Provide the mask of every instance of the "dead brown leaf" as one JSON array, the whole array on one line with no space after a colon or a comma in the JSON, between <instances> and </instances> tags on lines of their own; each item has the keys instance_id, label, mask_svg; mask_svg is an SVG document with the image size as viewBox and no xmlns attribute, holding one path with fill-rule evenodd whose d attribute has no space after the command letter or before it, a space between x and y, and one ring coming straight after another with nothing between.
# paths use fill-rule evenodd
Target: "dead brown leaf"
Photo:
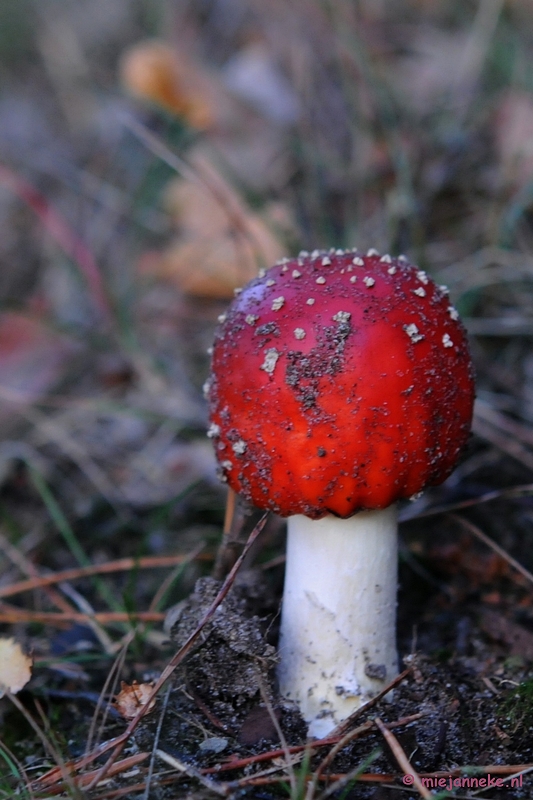
<instances>
[{"instance_id":1,"label":"dead brown leaf","mask_svg":"<svg viewBox=\"0 0 533 800\"><path fill-rule=\"evenodd\" d=\"M184 292L195 296L225 299L232 297L234 291L255 276L260 266L268 267L287 253L273 229L289 230L291 225L288 212L284 214L279 204L274 204L271 210L272 227L260 216L249 209L235 190L203 154L198 153L190 159L198 173L198 181L179 179L173 180L167 188L165 204L181 235L163 253L146 253L140 263L140 271L173 282Z\"/></svg>"},{"instance_id":2,"label":"dead brown leaf","mask_svg":"<svg viewBox=\"0 0 533 800\"><path fill-rule=\"evenodd\" d=\"M75 348L74 344L70 342L64 337L57 334L36 318L17 312L7 312L0 315L0 395L5 399L12 399L18 402L31 402L47 393L62 377L65 361Z\"/></svg>"},{"instance_id":3,"label":"dead brown leaf","mask_svg":"<svg viewBox=\"0 0 533 800\"><path fill-rule=\"evenodd\" d=\"M144 706L149 702L148 713L155 705L156 699L149 700L153 687L152 683L139 683L135 681L130 685L122 681L121 684L121 690L117 695L115 699L114 706L125 719L134 719L140 708Z\"/></svg>"},{"instance_id":4,"label":"dead brown leaf","mask_svg":"<svg viewBox=\"0 0 533 800\"><path fill-rule=\"evenodd\" d=\"M159 40L149 40L137 43L128 48L122 55L119 67L121 82L129 93L143 100L157 104L173 114L184 117L189 124L199 129L205 129L212 126L216 114L214 104L214 93L209 80L197 64L183 54L178 54L174 48Z\"/></svg>"},{"instance_id":5,"label":"dead brown leaf","mask_svg":"<svg viewBox=\"0 0 533 800\"><path fill-rule=\"evenodd\" d=\"M32 660L29 656L25 655L20 645L12 638L2 638L0 641L0 698L4 695L6 691L16 694L28 683L31 677Z\"/></svg>"},{"instance_id":6,"label":"dead brown leaf","mask_svg":"<svg viewBox=\"0 0 533 800\"><path fill-rule=\"evenodd\" d=\"M518 655L528 660L533 660L533 634L522 626L510 620L504 615L492 610L484 610L481 617L480 623L482 628L491 638L508 646L510 655Z\"/></svg>"}]
</instances>

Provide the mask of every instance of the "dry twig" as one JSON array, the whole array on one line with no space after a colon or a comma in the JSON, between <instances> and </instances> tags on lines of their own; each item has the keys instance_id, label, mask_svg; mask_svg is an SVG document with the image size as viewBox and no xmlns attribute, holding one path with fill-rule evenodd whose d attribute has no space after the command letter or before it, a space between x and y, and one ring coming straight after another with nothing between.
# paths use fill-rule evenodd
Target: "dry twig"
<instances>
[{"instance_id":1,"label":"dry twig","mask_svg":"<svg viewBox=\"0 0 533 800\"><path fill-rule=\"evenodd\" d=\"M449 517L464 528L490 548L502 558L525 578L528 582L533 584L533 574L530 572L494 541L489 537L476 525L460 515L454 514L449 514Z\"/></svg>"},{"instance_id":2,"label":"dry twig","mask_svg":"<svg viewBox=\"0 0 533 800\"><path fill-rule=\"evenodd\" d=\"M166 568L178 565L182 565L192 559L205 560L211 560L211 556L207 554L200 555L196 550L193 555L151 556L136 558L124 558L100 564L91 565L65 570L44 576L38 576L0 587L0 598L10 597L16 594L65 582L71 582L90 576L125 571L158 568Z\"/></svg>"},{"instance_id":3,"label":"dry twig","mask_svg":"<svg viewBox=\"0 0 533 800\"><path fill-rule=\"evenodd\" d=\"M405 775L413 777L413 785L418 791L421 796L427 800L431 800L432 794L423 784L419 776L414 769L400 744L395 736L383 723L379 717L375 717L374 723L381 733L389 746L398 764Z\"/></svg>"}]
</instances>

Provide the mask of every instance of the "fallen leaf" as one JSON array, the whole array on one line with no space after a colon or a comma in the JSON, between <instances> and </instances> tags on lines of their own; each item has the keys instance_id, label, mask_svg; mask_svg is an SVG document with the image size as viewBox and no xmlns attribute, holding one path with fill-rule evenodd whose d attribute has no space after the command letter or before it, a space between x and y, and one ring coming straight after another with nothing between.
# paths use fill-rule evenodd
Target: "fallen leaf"
<instances>
[{"instance_id":1,"label":"fallen leaf","mask_svg":"<svg viewBox=\"0 0 533 800\"><path fill-rule=\"evenodd\" d=\"M8 691L14 694L18 693L29 681L31 677L32 659L23 652L21 646L12 638L0 638L0 698Z\"/></svg>"},{"instance_id":2,"label":"fallen leaf","mask_svg":"<svg viewBox=\"0 0 533 800\"><path fill-rule=\"evenodd\" d=\"M256 745L261 741L279 741L279 735L269 710L265 707L257 705L253 707L244 720L238 735L238 739L239 743L247 746L252 746ZM280 709L274 709L275 718L279 721L281 714Z\"/></svg>"},{"instance_id":3,"label":"fallen leaf","mask_svg":"<svg viewBox=\"0 0 533 800\"><path fill-rule=\"evenodd\" d=\"M518 655L530 661L533 661L533 633L517 623L513 622L503 615L495 611L489 610L483 611L480 622L482 630L493 639L499 641L508 646L510 655Z\"/></svg>"},{"instance_id":4,"label":"fallen leaf","mask_svg":"<svg viewBox=\"0 0 533 800\"><path fill-rule=\"evenodd\" d=\"M267 267L286 254L286 250L273 231L280 229L283 233L291 229L288 213L284 215L279 203L272 205L272 228L262 217L248 209L238 194L206 157L199 152L190 159L199 176L199 181L176 179L168 185L164 203L181 235L163 252L145 254L139 264L139 271L174 282L183 292L196 296L224 299L232 297L234 290L255 277L260 267Z\"/></svg>"},{"instance_id":5,"label":"fallen leaf","mask_svg":"<svg viewBox=\"0 0 533 800\"><path fill-rule=\"evenodd\" d=\"M467 577L470 587L477 588L490 584L509 573L509 565L502 556L492 552L480 552L471 537L465 536L453 542L437 542L429 548L428 557L439 571L453 575L460 574Z\"/></svg>"},{"instance_id":6,"label":"fallen leaf","mask_svg":"<svg viewBox=\"0 0 533 800\"><path fill-rule=\"evenodd\" d=\"M219 299L228 299L232 297L235 289L240 287L257 275L259 263L250 244L244 237L236 241L234 237L227 235L219 239L209 240L196 239L177 242L162 253L140 262L140 272L149 272L174 283L184 292L191 295ZM266 259L262 262L269 265L275 262L279 256Z\"/></svg>"},{"instance_id":7,"label":"fallen leaf","mask_svg":"<svg viewBox=\"0 0 533 800\"><path fill-rule=\"evenodd\" d=\"M121 684L121 690L117 695L115 699L114 706L123 717L127 719L133 719L137 714L140 708L145 706L149 701L149 706L148 711L152 710L156 702L155 698L149 700L153 687L152 683L139 683L135 681L130 685L123 681Z\"/></svg>"},{"instance_id":8,"label":"fallen leaf","mask_svg":"<svg viewBox=\"0 0 533 800\"><path fill-rule=\"evenodd\" d=\"M191 125L199 129L209 128L212 124L215 113L212 92L207 79L198 66L182 54L178 55L174 48L161 41L150 40L140 42L128 48L121 57L119 67L121 82L130 94L159 105L168 111L182 117Z\"/></svg>"},{"instance_id":9,"label":"fallen leaf","mask_svg":"<svg viewBox=\"0 0 533 800\"><path fill-rule=\"evenodd\" d=\"M0 315L0 396L4 399L11 399L21 402L31 403L48 392L61 379L66 361L75 349L75 345L66 338L56 333L37 319L18 312L7 312Z\"/></svg>"}]
</instances>

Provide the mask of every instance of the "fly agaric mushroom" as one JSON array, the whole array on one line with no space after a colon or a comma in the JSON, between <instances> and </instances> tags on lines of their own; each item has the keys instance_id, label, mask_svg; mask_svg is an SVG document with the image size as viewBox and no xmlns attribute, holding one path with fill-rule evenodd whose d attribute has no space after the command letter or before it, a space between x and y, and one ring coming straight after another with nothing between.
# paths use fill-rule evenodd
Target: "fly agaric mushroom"
<instances>
[{"instance_id":1,"label":"fly agaric mushroom","mask_svg":"<svg viewBox=\"0 0 533 800\"><path fill-rule=\"evenodd\" d=\"M297 702L312 736L323 736L385 686L398 672L395 634L397 579L397 535L396 502L444 481L452 471L469 435L474 396L474 377L465 331L444 287L440 287L403 257L334 250L302 252L297 259L283 260L251 281L235 298L216 333L211 376L206 386L210 409L210 436L214 441L222 479L254 505L288 517L288 544L281 628L279 677L281 693Z\"/></svg>"}]
</instances>

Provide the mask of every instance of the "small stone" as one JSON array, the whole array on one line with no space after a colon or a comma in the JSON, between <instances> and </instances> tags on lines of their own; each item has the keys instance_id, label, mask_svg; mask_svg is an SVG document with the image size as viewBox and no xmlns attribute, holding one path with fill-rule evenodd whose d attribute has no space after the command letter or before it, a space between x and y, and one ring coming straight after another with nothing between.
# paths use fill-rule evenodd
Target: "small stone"
<instances>
[{"instance_id":1,"label":"small stone","mask_svg":"<svg viewBox=\"0 0 533 800\"><path fill-rule=\"evenodd\" d=\"M221 752L227 748L228 744L228 740L222 737L209 737L202 742L199 746L199 750L203 752L212 753L216 754Z\"/></svg>"}]
</instances>

